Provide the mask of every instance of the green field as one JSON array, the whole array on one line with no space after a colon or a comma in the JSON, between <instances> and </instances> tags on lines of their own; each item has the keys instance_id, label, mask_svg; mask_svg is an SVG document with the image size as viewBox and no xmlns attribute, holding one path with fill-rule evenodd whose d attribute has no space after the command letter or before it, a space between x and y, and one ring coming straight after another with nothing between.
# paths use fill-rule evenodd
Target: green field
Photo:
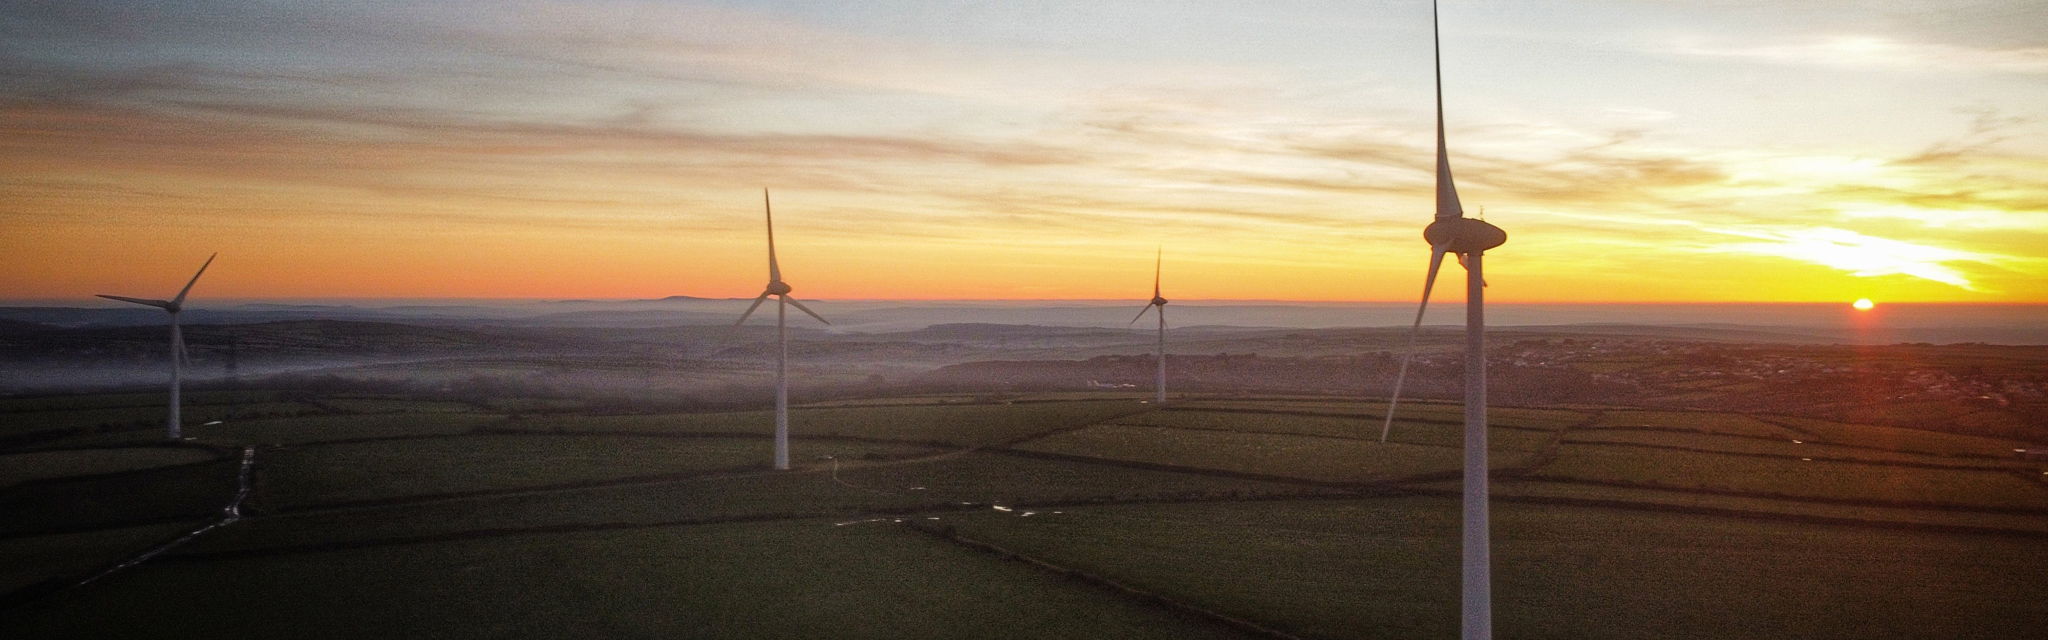
<instances>
[{"instance_id":1,"label":"green field","mask_svg":"<svg viewBox=\"0 0 2048 640\"><path fill-rule=\"evenodd\" d=\"M1544 479L1607 482L1772 496L2005 509L2037 510L2048 515L2048 486L2036 479L2005 471L1932 469L1862 464L1850 462L1738 456L1605 445L1566 445L1556 458L1536 473Z\"/></svg>"},{"instance_id":2,"label":"green field","mask_svg":"<svg viewBox=\"0 0 2048 640\"><path fill-rule=\"evenodd\" d=\"M1323 482L1357 483L1388 480L1423 474L1456 471L1463 457L1459 449L1351 439L1304 437L1252 432L1240 433L1122 425L1101 425L1021 444L1020 449L1082 457L1295 478ZM1512 466L1517 456L1497 456L1491 461L1497 466Z\"/></svg>"},{"instance_id":3,"label":"green field","mask_svg":"<svg viewBox=\"0 0 2048 640\"><path fill-rule=\"evenodd\" d=\"M1622 429L1584 429L1574 431L1564 439L1565 443L1590 443L1633 444L1651 447L1695 449L1704 451L1786 457L1807 457L1819 459L1888 462L1912 465L1967 467L1991 469L2025 469L2025 463L2011 455L1994 457L1910 452L1893 449L1833 445L1810 439L1757 438L1759 437Z\"/></svg>"},{"instance_id":4,"label":"green field","mask_svg":"<svg viewBox=\"0 0 2048 640\"><path fill-rule=\"evenodd\" d=\"M397 397L225 396L208 410L301 410L305 415L194 422L187 445L159 446L156 429L63 431L0 452L0 575L0 637L196 637L232 634L295 637L1248 637L1225 618L1305 638L1453 637L1456 627L1460 407L1436 402L1404 406L1389 444L1376 442L1383 407L1371 402L1296 397L1195 399L1159 407L1115 393L993 397L958 395L850 400L792 410L793 471L770 471L772 414L767 412L586 415L570 404L462 403ZM2024 637L2048 625L2048 551L2048 464L2018 460L2004 441L1776 416L1612 409L1492 408L1496 627L1504 638L1715 638ZM10 399L0 415L74 426L119 413L142 421L163 411L134 395ZM218 517L236 490L241 446L257 447L246 516L99 583L52 591L23 588L61 586Z\"/></svg>"},{"instance_id":5,"label":"green field","mask_svg":"<svg viewBox=\"0 0 2048 640\"><path fill-rule=\"evenodd\" d=\"M2048 580L2035 572L1997 571L2048 563L2048 550L2032 539L1890 531L1837 526L1739 521L1702 516L1508 503L1494 506L1496 633L1501 637L1639 638L1722 638L2025 637L2045 615L2039 597ZM1450 638L1458 633L1457 501L1443 498L1391 498L1378 500L1211 504L1078 509L1028 519L990 512L954 520L961 535L1247 618L1307 637Z\"/></svg>"},{"instance_id":6,"label":"green field","mask_svg":"<svg viewBox=\"0 0 2048 640\"><path fill-rule=\"evenodd\" d=\"M1745 415L1702 412L1665 412L1628 410L1604 412L1588 427L1646 427L1687 430L1711 433L1791 439L1803 437L1801 433Z\"/></svg>"},{"instance_id":7,"label":"green field","mask_svg":"<svg viewBox=\"0 0 2048 640\"><path fill-rule=\"evenodd\" d=\"M1065 429L1071 429L1142 411L1148 406L1130 400L961 405L963 404L804 408L790 411L790 431L795 436L842 436L931 443L947 446L974 446L996 444ZM530 417L504 426L510 429L531 431L772 434L774 421L772 412L748 412L630 416L558 416Z\"/></svg>"},{"instance_id":8,"label":"green field","mask_svg":"<svg viewBox=\"0 0 2048 640\"><path fill-rule=\"evenodd\" d=\"M195 463L216 459L219 455L204 448L167 447L146 447L36 451L7 454L0 452L0 486L35 480L102 474Z\"/></svg>"},{"instance_id":9,"label":"green field","mask_svg":"<svg viewBox=\"0 0 2048 640\"><path fill-rule=\"evenodd\" d=\"M342 638L381 637L489 638L493 637L884 638L1234 638L1242 636L1135 603L1102 596L1085 586L932 540L894 525L836 526L829 519L521 536L268 557L156 563L114 582L70 592L35 605L0 626L22 637L91 637L214 638L226 631L241 637Z\"/></svg>"},{"instance_id":10,"label":"green field","mask_svg":"<svg viewBox=\"0 0 2048 640\"><path fill-rule=\"evenodd\" d=\"M299 446L277 449L267 458L262 483L265 507L284 509L319 503L368 501L420 495L455 494L728 469L759 469L772 454L772 442L765 439L559 436L545 435L486 435L460 438L387 440ZM805 447L807 452L856 459L864 457L909 457L933 453L930 448L866 443L822 442Z\"/></svg>"}]
</instances>

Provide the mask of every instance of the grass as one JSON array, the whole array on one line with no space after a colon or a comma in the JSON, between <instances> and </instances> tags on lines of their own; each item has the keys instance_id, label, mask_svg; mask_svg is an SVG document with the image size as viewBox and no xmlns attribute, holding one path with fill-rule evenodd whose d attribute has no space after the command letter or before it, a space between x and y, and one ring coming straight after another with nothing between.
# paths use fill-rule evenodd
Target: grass
<instances>
[{"instance_id":1,"label":"grass","mask_svg":"<svg viewBox=\"0 0 2048 640\"><path fill-rule=\"evenodd\" d=\"M196 425L185 430L188 435L208 441L241 444L298 444L369 438L462 434L503 420L502 415L426 413L417 414L338 415L227 421L217 425Z\"/></svg>"},{"instance_id":2,"label":"grass","mask_svg":"<svg viewBox=\"0 0 2048 640\"><path fill-rule=\"evenodd\" d=\"M1226 400L1197 400L1173 405L1179 408L1236 411L1269 411L1302 412L1357 417L1376 422L1384 419L1387 406L1385 399L1357 400L1301 400L1230 399ZM1583 421L1590 415L1585 412L1563 410L1489 407L1487 411L1490 425L1544 429L1557 429ZM1463 422L1463 404L1404 399L1396 411L1398 420L1419 420L1458 423Z\"/></svg>"},{"instance_id":3,"label":"grass","mask_svg":"<svg viewBox=\"0 0 2048 640\"><path fill-rule=\"evenodd\" d=\"M285 514L251 519L195 542L194 551L271 548L461 534L481 530L528 530L540 527L649 524L772 517L856 517L915 509L989 509L988 505L1036 505L1111 500L1174 500L1193 496L1244 497L1302 494L1299 486L1205 475L1134 469L986 453L974 453L911 464L884 465L842 470L836 483L828 472L761 473L656 483L476 497L383 507Z\"/></svg>"},{"instance_id":4,"label":"grass","mask_svg":"<svg viewBox=\"0 0 2048 640\"><path fill-rule=\"evenodd\" d=\"M44 396L13 398L0 398L0 413L55 411L133 407L162 407L168 403L166 391L136 393ZM180 395L187 405L248 404L279 402L287 393L282 391L186 391Z\"/></svg>"},{"instance_id":5,"label":"grass","mask_svg":"<svg viewBox=\"0 0 2048 640\"><path fill-rule=\"evenodd\" d=\"M2020 638L2037 632L2048 617L2038 573L2019 569L2048 563L2048 550L2031 539L1749 521L1679 514L1505 503L1493 506L1495 630L1500 638L1720 638L1743 637L1850 638L1939 637ZM1090 507L1024 518L996 512L953 518L960 534L1312 638L1454 638L1458 629L1458 501L1419 497L1370 500Z\"/></svg>"},{"instance_id":6,"label":"grass","mask_svg":"<svg viewBox=\"0 0 2048 640\"><path fill-rule=\"evenodd\" d=\"M190 521L67 534L0 539L0 595L52 578L74 578L126 558L151 546L180 535L198 525L199 521Z\"/></svg>"},{"instance_id":7,"label":"grass","mask_svg":"<svg viewBox=\"0 0 2048 640\"><path fill-rule=\"evenodd\" d=\"M130 637L145 629L151 638L217 638L224 628L236 636L311 638L412 637L453 638L564 637L811 638L1230 638L1242 636L1013 563L947 544L887 523L847 526L814 520L524 536L259 558L153 563L125 577L54 597L0 622L0 634L12 637Z\"/></svg>"},{"instance_id":8,"label":"grass","mask_svg":"<svg viewBox=\"0 0 2048 640\"><path fill-rule=\"evenodd\" d=\"M184 447L137 447L131 448L67 450L0 454L0 487L27 481L95 474L102 474L200 462L218 458L217 454L203 449Z\"/></svg>"},{"instance_id":9,"label":"grass","mask_svg":"<svg viewBox=\"0 0 2048 640\"><path fill-rule=\"evenodd\" d=\"M279 448L266 453L258 494L263 507L284 508L314 504L450 493L511 490L526 487L742 467L765 467L772 459L772 441L761 439L633 437L621 436L483 435L445 438L344 443ZM865 455L902 456L930 453L926 448L862 443L806 442L792 448L804 456L827 455L855 458Z\"/></svg>"},{"instance_id":10,"label":"grass","mask_svg":"<svg viewBox=\"0 0 2048 640\"><path fill-rule=\"evenodd\" d=\"M1101 425L1020 444L1018 449L1086 457L1284 477L1325 482L1369 482L1458 469L1463 455L1457 449L1350 439L1320 438L1272 434L1199 431L1145 426ZM1495 456L1492 461L1497 466L1507 466L1515 456Z\"/></svg>"},{"instance_id":11,"label":"grass","mask_svg":"<svg viewBox=\"0 0 2048 640\"><path fill-rule=\"evenodd\" d=\"M1643 426L1674 429L1682 429L1710 433L1791 439L1803 437L1798 433L1745 415L1729 413L1618 410L1606 412L1588 426L1593 427L1628 427Z\"/></svg>"},{"instance_id":12,"label":"grass","mask_svg":"<svg viewBox=\"0 0 2048 640\"><path fill-rule=\"evenodd\" d=\"M1973 436L1942 433L1913 429L1870 425L1850 424L1796 417L1773 417L1772 420L1805 433L1816 439L1827 442L1947 455L1985 456L2010 459L2017 456L2012 449L2030 446L2021 442Z\"/></svg>"},{"instance_id":13,"label":"grass","mask_svg":"<svg viewBox=\"0 0 2048 640\"><path fill-rule=\"evenodd\" d=\"M241 420L187 429L209 443L264 443L249 517L114 579L0 614L0 637L197 636L201 634L472 637L537 636L786 637L1196 637L1218 631L1105 592L902 529L897 517L954 526L960 533L1306 637L1450 637L1456 633L1457 499L1425 495L1360 499L1357 492L1293 481L1364 482L1458 470L1458 425L1403 420L1391 445L1376 444L1378 407L1325 399L1202 400L1156 408L1130 400L994 403L949 396L793 410L797 472L769 472L769 412L624 416L534 415L510 418L393 398L341 397L316 402L360 414ZM2048 532L2048 486L2021 474L1766 458L1757 453L2022 468L2000 440L1787 419L1792 431L1734 414L1608 410L1606 421L1685 430L1575 429L1534 479L1498 478L1496 495L1550 503L1495 502L1496 618L1502 637L2022 637L2048 625L2039 532ZM24 584L97 566L217 513L234 488L233 460L169 469L146 448L0 455L0 473L47 480L0 487L0 584ZM1502 428L1489 433L1497 468L1523 463L1588 411L1495 410L1550 430ZM2008 537L1804 523L1798 517L2008 529ZM1458 405L1418 402L1416 418L1456 420ZM1561 499L1642 505L1632 510L1558 505ZM90 435L105 442L160 433ZM671 478L606 484L654 473ZM1455 489L1443 481L1401 487ZM842 460L835 475L818 456Z\"/></svg>"},{"instance_id":14,"label":"grass","mask_svg":"<svg viewBox=\"0 0 2048 640\"><path fill-rule=\"evenodd\" d=\"M1778 459L1604 445L1574 444L1563 446L1558 456L1535 473L1539 479L1618 482L1668 488L1728 491L1768 496L1876 501L1987 508L2048 510L2048 485L2005 472L1909 468L1816 460Z\"/></svg>"},{"instance_id":15,"label":"grass","mask_svg":"<svg viewBox=\"0 0 2048 640\"><path fill-rule=\"evenodd\" d=\"M1703 493L1676 489L1671 490L1515 479L1496 478L1491 485L1493 496L1528 498L1538 502L1551 499L1570 500L1594 500L1648 506L1744 513L1756 517L1826 518L1940 527L1966 527L1982 529L2048 533L2048 516L2023 514L1950 511L1932 511L1923 509L1788 501L1770 498ZM1460 488L1456 480L1428 485L1432 488L1455 493Z\"/></svg>"},{"instance_id":16,"label":"grass","mask_svg":"<svg viewBox=\"0 0 2048 640\"><path fill-rule=\"evenodd\" d=\"M239 461L226 459L203 465L145 469L123 474L55 479L0 488L0 532L0 536L130 525L157 521L206 518L216 515L235 490Z\"/></svg>"},{"instance_id":17,"label":"grass","mask_svg":"<svg viewBox=\"0 0 2048 640\"><path fill-rule=\"evenodd\" d=\"M1564 442L1571 443L1632 444L1688 448L1737 453L1853 460L1981 467L1988 469L2026 469L2025 465L2013 458L1995 459L1924 454L1831 445L1812 440L1771 439L1691 433L1618 430L1580 430L1570 434Z\"/></svg>"},{"instance_id":18,"label":"grass","mask_svg":"<svg viewBox=\"0 0 2048 640\"><path fill-rule=\"evenodd\" d=\"M6 427L0 427L0 435L4 435L106 425L119 427L161 425L165 423L169 407L160 404L152 406L77 409L11 413L6 415ZM184 405L181 410L181 418L188 426L216 420L228 420L250 417L295 416L325 413L314 406L295 401L253 404Z\"/></svg>"},{"instance_id":19,"label":"grass","mask_svg":"<svg viewBox=\"0 0 2048 640\"><path fill-rule=\"evenodd\" d=\"M1123 417L1115 420L1116 424L1292 434L1350 438L1377 437L1380 426L1378 422L1360 418L1292 415L1287 414L1204 410L1199 411L1167 409Z\"/></svg>"},{"instance_id":20,"label":"grass","mask_svg":"<svg viewBox=\"0 0 2048 640\"><path fill-rule=\"evenodd\" d=\"M464 413L476 410L474 406L457 402L372 398L331 398L321 400L322 404L340 411L359 413Z\"/></svg>"},{"instance_id":21,"label":"grass","mask_svg":"<svg viewBox=\"0 0 2048 640\"><path fill-rule=\"evenodd\" d=\"M1115 424L1282 434L1377 440L1383 425L1379 420L1255 412L1212 410L1193 411L1168 409L1114 419ZM1397 421L1389 433L1389 442L1450 447L1463 447L1462 427L1432 423ZM1520 429L1497 428L1489 430L1489 448L1531 452L1540 449L1553 439L1551 434Z\"/></svg>"},{"instance_id":22,"label":"grass","mask_svg":"<svg viewBox=\"0 0 2048 640\"><path fill-rule=\"evenodd\" d=\"M988 445L1091 424L1144 410L1148 406L1132 401L1084 401L1086 402L969 405L883 406L876 407L793 409L790 413L790 431L795 436L847 436L965 446ZM529 417L507 427L541 432L550 430L665 433L728 433L773 434L773 412L770 411L629 416L563 416Z\"/></svg>"}]
</instances>

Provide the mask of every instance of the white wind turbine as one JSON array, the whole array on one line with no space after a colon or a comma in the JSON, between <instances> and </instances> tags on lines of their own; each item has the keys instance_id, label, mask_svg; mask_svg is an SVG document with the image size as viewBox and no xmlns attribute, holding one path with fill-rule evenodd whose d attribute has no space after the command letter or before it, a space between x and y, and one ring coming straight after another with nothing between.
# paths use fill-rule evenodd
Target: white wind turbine
<instances>
[{"instance_id":1,"label":"white wind turbine","mask_svg":"<svg viewBox=\"0 0 2048 640\"><path fill-rule=\"evenodd\" d=\"M764 207L767 223L769 279L764 291L752 304L733 326L736 331L766 299L774 295L778 300L777 327L778 339L775 413L775 436L774 469L789 470L788 437L788 409L786 308L791 305L829 326L830 322L787 295L793 290L782 278L776 258L772 222L772 209L769 204L768 190L764 188Z\"/></svg>"},{"instance_id":2,"label":"white wind turbine","mask_svg":"<svg viewBox=\"0 0 2048 640\"><path fill-rule=\"evenodd\" d=\"M1445 253L1455 253L1467 271L1465 394L1462 553L1462 637L1466 640L1490 640L1490 542L1489 531L1485 356L1482 255L1487 250L1503 245L1506 239L1505 231L1482 220L1464 217L1449 168L1443 121L1440 52L1437 42L1436 9L1432 3L1433 48L1436 59L1437 137L1436 216L1424 231L1424 238L1433 247L1421 302L1408 339L1408 346L1395 384L1380 441L1386 441L1433 285Z\"/></svg>"},{"instance_id":3,"label":"white wind turbine","mask_svg":"<svg viewBox=\"0 0 2048 640\"><path fill-rule=\"evenodd\" d=\"M101 294L97 297L160 308L167 312L170 318L172 363L169 391L169 411L167 420L168 436L174 440L181 439L180 392L182 373L187 357L179 317L186 297L198 279L218 254L214 253L203 265L183 289L172 300L154 300Z\"/></svg>"},{"instance_id":4,"label":"white wind turbine","mask_svg":"<svg viewBox=\"0 0 2048 640\"><path fill-rule=\"evenodd\" d=\"M1156 390L1156 404L1164 404L1166 400L1166 387L1165 340L1167 325L1163 313L1168 301L1161 296L1160 283L1160 273L1163 262L1163 247L1155 259L1155 285L1154 296L1133 320L1128 324L1133 325L1144 316L1146 312L1157 309L1158 323Z\"/></svg>"}]
</instances>

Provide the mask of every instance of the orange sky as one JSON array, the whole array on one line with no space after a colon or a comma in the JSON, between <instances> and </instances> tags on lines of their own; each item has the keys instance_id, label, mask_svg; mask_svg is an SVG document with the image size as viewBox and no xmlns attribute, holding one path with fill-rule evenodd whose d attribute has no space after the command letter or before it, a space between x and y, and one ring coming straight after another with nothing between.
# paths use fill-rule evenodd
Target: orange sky
<instances>
[{"instance_id":1,"label":"orange sky","mask_svg":"<svg viewBox=\"0 0 2048 640\"><path fill-rule=\"evenodd\" d=\"M277 7L224 2L143 10L86 2L70 13L9 7L9 37L25 53L0 80L0 299L84 299L94 293L169 296L211 251L223 254L194 296L233 298L384 297L609 298L752 295L765 278L758 188L775 188L782 262L800 297L873 299L1143 298L1153 250L1164 245L1168 297L1186 299L1409 300L1419 292L1432 190L1427 6L1417 2L1331 8L1328 15L1269 14L1256 2L1175 9L1108 3L1032 12L834 6L601 2L574 4ZM1658 6L1620 2L1450 3L1444 6L1445 89L1453 162L1467 209L1509 230L1510 243L1488 255L1492 299L1513 302L1852 301L2048 302L2048 36L2013 26L2045 11L2023 2L1949 11L1933 26L1903 10Z\"/></svg>"}]
</instances>

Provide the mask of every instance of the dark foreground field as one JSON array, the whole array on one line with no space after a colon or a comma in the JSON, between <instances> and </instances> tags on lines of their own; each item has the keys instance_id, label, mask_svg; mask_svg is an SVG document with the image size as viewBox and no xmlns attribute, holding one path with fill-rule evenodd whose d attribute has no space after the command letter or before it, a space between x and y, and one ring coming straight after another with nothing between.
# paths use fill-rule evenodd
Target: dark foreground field
<instances>
[{"instance_id":1,"label":"dark foreground field","mask_svg":"<svg viewBox=\"0 0 2048 640\"><path fill-rule=\"evenodd\" d=\"M1110 394L913 397L806 406L792 413L798 471L770 472L767 412L625 415L505 412L511 406L270 392L196 393L190 442L166 443L131 424L162 412L151 394L0 400L0 533L0 637L730 637L1158 637L1449 638L1457 634L1458 406L1422 403L1404 409L1388 443L1378 443L1380 403L1311 397L1181 398L1164 407ZM2048 464L2020 459L2015 441L1769 415L1585 408L1493 409L1496 625L1502 638L2036 638L2048 624Z\"/></svg>"}]
</instances>

